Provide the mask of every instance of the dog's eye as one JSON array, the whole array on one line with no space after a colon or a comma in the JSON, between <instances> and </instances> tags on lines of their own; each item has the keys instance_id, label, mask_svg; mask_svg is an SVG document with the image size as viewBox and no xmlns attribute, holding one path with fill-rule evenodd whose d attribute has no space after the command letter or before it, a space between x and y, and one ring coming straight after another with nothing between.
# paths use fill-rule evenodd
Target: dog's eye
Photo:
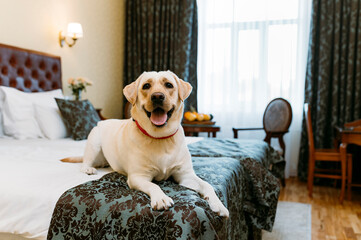
<instances>
[{"instance_id":1,"label":"dog's eye","mask_svg":"<svg viewBox=\"0 0 361 240\"><path fill-rule=\"evenodd\" d=\"M165 86L168 88L173 88L173 85L171 83L167 82L166 84L165 82Z\"/></svg>"},{"instance_id":2,"label":"dog's eye","mask_svg":"<svg viewBox=\"0 0 361 240\"><path fill-rule=\"evenodd\" d=\"M147 83L143 85L142 89L145 90L150 88L152 86L148 83Z\"/></svg>"}]
</instances>

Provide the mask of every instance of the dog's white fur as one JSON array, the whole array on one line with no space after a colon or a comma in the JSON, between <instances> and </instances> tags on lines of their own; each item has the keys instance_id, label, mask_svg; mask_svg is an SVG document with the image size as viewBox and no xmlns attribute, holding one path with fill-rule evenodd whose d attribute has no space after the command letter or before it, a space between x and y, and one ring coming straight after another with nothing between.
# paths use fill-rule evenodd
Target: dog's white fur
<instances>
[{"instance_id":1,"label":"dog's white fur","mask_svg":"<svg viewBox=\"0 0 361 240\"><path fill-rule=\"evenodd\" d=\"M132 105L131 115L149 135L159 138L171 135L176 132L172 137L165 139L154 139L141 132L132 119L122 120L108 120L102 121L90 132L86 146L81 171L88 174L96 174L96 168L110 164L112 169L128 177L127 182L130 188L139 190L149 195L151 199L151 207L158 210L167 209L173 206L173 200L164 193L159 186L152 182L153 178L158 181L168 179L171 175L177 183L199 192L202 197L207 200L212 210L221 216L228 217L229 213L215 193L212 186L198 177L194 172L189 151L187 147L181 122L184 106L183 101L190 95L192 88L190 84L180 79L173 73L169 71L161 72L145 72L134 82L126 86L123 91L125 96ZM158 127L153 124L145 111L152 112L154 107L150 97L156 92L165 94L163 109L167 112L174 108L173 114L164 126ZM142 89L145 83L151 84L149 89ZM170 83L174 88L170 88L165 83Z\"/></svg>"}]
</instances>

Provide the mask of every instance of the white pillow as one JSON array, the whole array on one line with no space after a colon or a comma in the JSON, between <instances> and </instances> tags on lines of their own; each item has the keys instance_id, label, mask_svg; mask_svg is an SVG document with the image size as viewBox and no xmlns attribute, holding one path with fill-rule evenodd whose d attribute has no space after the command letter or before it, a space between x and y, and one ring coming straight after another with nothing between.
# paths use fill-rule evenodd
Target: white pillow
<instances>
[{"instance_id":1,"label":"white pillow","mask_svg":"<svg viewBox=\"0 0 361 240\"><path fill-rule=\"evenodd\" d=\"M66 138L69 134L68 135L67 129L62 119L62 117L60 111L56 105L56 107L48 106L44 105L34 104L35 112L35 116L38 123L42 132L45 136L47 138L52 140L55 139Z\"/></svg>"},{"instance_id":2,"label":"white pillow","mask_svg":"<svg viewBox=\"0 0 361 240\"><path fill-rule=\"evenodd\" d=\"M1 91L4 96L3 111L3 125L5 134L17 139L38 138L44 137L44 136L35 117L34 104L41 104L43 105L57 107L54 97L61 98L63 97L61 89L46 92L32 93L26 93L13 88L8 87L0 86Z\"/></svg>"}]
</instances>

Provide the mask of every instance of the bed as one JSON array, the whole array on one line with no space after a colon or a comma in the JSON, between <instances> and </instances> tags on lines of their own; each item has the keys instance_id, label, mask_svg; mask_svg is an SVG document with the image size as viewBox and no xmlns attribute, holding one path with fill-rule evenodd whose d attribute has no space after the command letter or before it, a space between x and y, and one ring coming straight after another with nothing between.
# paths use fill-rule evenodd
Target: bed
<instances>
[{"instance_id":1,"label":"bed","mask_svg":"<svg viewBox=\"0 0 361 240\"><path fill-rule=\"evenodd\" d=\"M232 139L198 138L186 137L196 174L214 187L217 194L230 212L230 219L224 219L214 214L205 201L196 192L176 184L172 179L158 183L167 195L173 198L175 206L167 211L155 211L150 208L149 197L145 194L128 188L125 177L107 168L99 169L97 175L86 175L79 171L79 164L62 163L58 160L64 157L82 155L87 140L75 141L66 136L66 129L58 127L48 127L58 120L50 121L50 114L35 117L41 132L29 131L28 125L31 121L21 121L11 129L16 133L17 125L28 133L9 136L8 124L13 124L3 111L15 110L2 102L0 96L0 123L7 126L5 134L0 131L0 149L0 193L0 239L173 239L261 239L261 229L272 231L280 188L280 180L283 176L284 161L272 148L262 141ZM25 92L38 92L41 97L37 100L42 104L54 95L58 98L61 91L61 62L59 57L47 54L0 44L0 85L8 87L6 91L12 91L11 87ZM28 112L22 110L19 114L27 117ZM50 105L40 109L53 109L55 105ZM33 107L39 109L38 103L34 100Z\"/></svg>"}]
</instances>

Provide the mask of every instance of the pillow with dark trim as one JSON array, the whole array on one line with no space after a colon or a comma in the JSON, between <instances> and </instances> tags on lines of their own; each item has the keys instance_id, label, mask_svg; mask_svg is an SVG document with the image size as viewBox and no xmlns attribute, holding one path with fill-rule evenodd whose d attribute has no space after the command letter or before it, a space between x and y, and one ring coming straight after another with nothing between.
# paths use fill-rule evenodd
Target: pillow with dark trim
<instances>
[{"instance_id":1,"label":"pillow with dark trim","mask_svg":"<svg viewBox=\"0 0 361 240\"><path fill-rule=\"evenodd\" d=\"M100 118L92 104L87 100L76 101L74 100L68 100L55 98L56 101L63 118L65 124L73 139L76 140L82 140L87 138L89 134L93 127L95 127L100 120Z\"/></svg>"}]
</instances>

